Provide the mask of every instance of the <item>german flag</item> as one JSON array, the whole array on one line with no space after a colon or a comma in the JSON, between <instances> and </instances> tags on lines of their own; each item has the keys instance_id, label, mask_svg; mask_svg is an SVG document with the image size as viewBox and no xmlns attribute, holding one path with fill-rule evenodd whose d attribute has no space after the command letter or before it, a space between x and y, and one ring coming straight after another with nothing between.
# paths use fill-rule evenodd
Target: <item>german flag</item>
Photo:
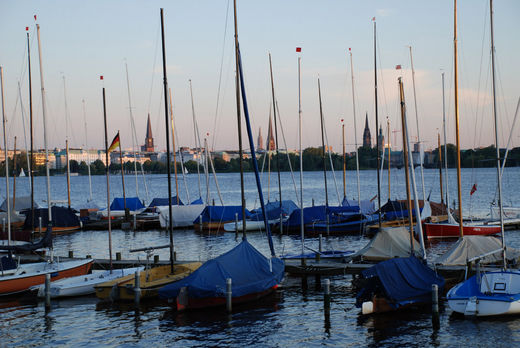
<instances>
[{"instance_id":1,"label":"german flag","mask_svg":"<svg viewBox=\"0 0 520 348\"><path fill-rule=\"evenodd\" d=\"M112 152L113 151L118 147L120 143L119 132L118 132L114 138L109 148L108 149L108 153Z\"/></svg>"}]
</instances>

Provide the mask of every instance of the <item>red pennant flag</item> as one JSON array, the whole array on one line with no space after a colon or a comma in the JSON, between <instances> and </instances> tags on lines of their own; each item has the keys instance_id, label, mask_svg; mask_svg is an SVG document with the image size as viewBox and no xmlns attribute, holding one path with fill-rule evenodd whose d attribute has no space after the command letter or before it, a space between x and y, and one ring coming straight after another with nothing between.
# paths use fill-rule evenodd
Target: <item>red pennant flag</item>
<instances>
[{"instance_id":1,"label":"red pennant flag","mask_svg":"<svg viewBox=\"0 0 520 348\"><path fill-rule=\"evenodd\" d=\"M473 185L470 192L470 196L474 194L475 193L477 189L477 186L478 185L474 184Z\"/></svg>"},{"instance_id":2,"label":"red pennant flag","mask_svg":"<svg viewBox=\"0 0 520 348\"><path fill-rule=\"evenodd\" d=\"M103 80L103 75L101 75L100 78L100 80Z\"/></svg>"},{"instance_id":3,"label":"red pennant flag","mask_svg":"<svg viewBox=\"0 0 520 348\"><path fill-rule=\"evenodd\" d=\"M35 14L34 16L34 20L36 21L37 20L37 16Z\"/></svg>"},{"instance_id":4,"label":"red pennant flag","mask_svg":"<svg viewBox=\"0 0 520 348\"><path fill-rule=\"evenodd\" d=\"M349 52L351 52L351 48L349 47L348 51L349 49Z\"/></svg>"},{"instance_id":5,"label":"red pennant flag","mask_svg":"<svg viewBox=\"0 0 520 348\"><path fill-rule=\"evenodd\" d=\"M396 65L395 69L397 70L401 70L402 66L401 68L401 65Z\"/></svg>"},{"instance_id":6,"label":"red pennant flag","mask_svg":"<svg viewBox=\"0 0 520 348\"><path fill-rule=\"evenodd\" d=\"M296 47L296 52L301 52L301 47Z\"/></svg>"},{"instance_id":7,"label":"red pennant flag","mask_svg":"<svg viewBox=\"0 0 520 348\"><path fill-rule=\"evenodd\" d=\"M376 19L376 17L374 17L373 16L372 21L375 21Z\"/></svg>"},{"instance_id":8,"label":"red pennant flag","mask_svg":"<svg viewBox=\"0 0 520 348\"><path fill-rule=\"evenodd\" d=\"M26 31L30 30L29 29L29 27L26 27Z\"/></svg>"}]
</instances>

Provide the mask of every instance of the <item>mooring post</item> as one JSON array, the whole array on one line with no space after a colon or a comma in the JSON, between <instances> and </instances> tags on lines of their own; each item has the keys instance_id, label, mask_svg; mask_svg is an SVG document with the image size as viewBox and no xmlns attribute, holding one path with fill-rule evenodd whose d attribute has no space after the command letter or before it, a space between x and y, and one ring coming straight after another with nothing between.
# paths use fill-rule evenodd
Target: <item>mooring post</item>
<instances>
[{"instance_id":1,"label":"mooring post","mask_svg":"<svg viewBox=\"0 0 520 348\"><path fill-rule=\"evenodd\" d=\"M39 234L43 233L42 232L42 217L39 217Z\"/></svg>"},{"instance_id":2,"label":"mooring post","mask_svg":"<svg viewBox=\"0 0 520 348\"><path fill-rule=\"evenodd\" d=\"M116 261L121 261L122 257L121 256L121 252L116 252Z\"/></svg>"},{"instance_id":3,"label":"mooring post","mask_svg":"<svg viewBox=\"0 0 520 348\"><path fill-rule=\"evenodd\" d=\"M154 264L160 263L159 262L159 255L154 255Z\"/></svg>"},{"instance_id":4,"label":"mooring post","mask_svg":"<svg viewBox=\"0 0 520 348\"><path fill-rule=\"evenodd\" d=\"M74 257L74 253L73 250L69 250L68 252L68 256L69 258L73 258Z\"/></svg>"},{"instance_id":5,"label":"mooring post","mask_svg":"<svg viewBox=\"0 0 520 348\"><path fill-rule=\"evenodd\" d=\"M330 279L326 278L328 279L324 279L324 306L325 310L330 310L330 302L331 298L330 291Z\"/></svg>"},{"instance_id":6,"label":"mooring post","mask_svg":"<svg viewBox=\"0 0 520 348\"><path fill-rule=\"evenodd\" d=\"M238 213L235 213L235 240L239 239L238 238Z\"/></svg>"},{"instance_id":7,"label":"mooring post","mask_svg":"<svg viewBox=\"0 0 520 348\"><path fill-rule=\"evenodd\" d=\"M201 233L203 229L202 224L202 215L199 215L199 230Z\"/></svg>"},{"instance_id":8,"label":"mooring post","mask_svg":"<svg viewBox=\"0 0 520 348\"><path fill-rule=\"evenodd\" d=\"M438 303L438 285L433 283L432 288L432 324L434 329L436 330L440 328L439 306Z\"/></svg>"},{"instance_id":9,"label":"mooring post","mask_svg":"<svg viewBox=\"0 0 520 348\"><path fill-rule=\"evenodd\" d=\"M137 270L135 273L134 292L134 301L136 306L138 306L140 302L141 293L140 282L140 278L139 273Z\"/></svg>"},{"instance_id":10,"label":"mooring post","mask_svg":"<svg viewBox=\"0 0 520 348\"><path fill-rule=\"evenodd\" d=\"M319 252L322 253L322 234L319 234Z\"/></svg>"},{"instance_id":11,"label":"mooring post","mask_svg":"<svg viewBox=\"0 0 520 348\"><path fill-rule=\"evenodd\" d=\"M137 229L136 214L133 214L133 230L135 231Z\"/></svg>"},{"instance_id":12,"label":"mooring post","mask_svg":"<svg viewBox=\"0 0 520 348\"><path fill-rule=\"evenodd\" d=\"M231 278L227 278L226 281L226 308L228 313L231 313L232 311L232 280Z\"/></svg>"},{"instance_id":13,"label":"mooring post","mask_svg":"<svg viewBox=\"0 0 520 348\"><path fill-rule=\"evenodd\" d=\"M312 204L313 208L315 206L315 202L313 197L312 199Z\"/></svg>"},{"instance_id":14,"label":"mooring post","mask_svg":"<svg viewBox=\"0 0 520 348\"><path fill-rule=\"evenodd\" d=\"M50 308L51 304L50 285L51 285L51 275L52 274L49 273L45 274L45 306L46 308Z\"/></svg>"}]
</instances>

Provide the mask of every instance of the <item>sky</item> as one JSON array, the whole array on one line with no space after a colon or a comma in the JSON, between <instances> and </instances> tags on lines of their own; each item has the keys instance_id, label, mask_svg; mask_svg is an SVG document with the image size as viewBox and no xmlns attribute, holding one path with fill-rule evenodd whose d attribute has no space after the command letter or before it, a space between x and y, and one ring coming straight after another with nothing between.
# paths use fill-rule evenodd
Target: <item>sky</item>
<instances>
[{"instance_id":1,"label":"sky","mask_svg":"<svg viewBox=\"0 0 520 348\"><path fill-rule=\"evenodd\" d=\"M144 144L147 116L149 112L157 150L165 150L165 124L160 33L160 8L164 8L166 56L169 87L172 91L177 146L195 146L189 80L193 87L193 105L201 137L206 138L214 151L238 149L234 74L233 23L232 0L180 0L174 1L98 0L86 1L64 0L1 0L0 5L0 64L4 71L4 87L8 142L11 149L16 135L18 148L25 147L24 135L28 139L28 88L26 26L29 26L32 73L35 147L43 147L41 87L35 16L40 27L43 73L47 105L49 148L63 148L68 137L71 147L104 148L102 87L106 87L108 130L110 140L119 129L123 148L131 149L133 145L132 113L138 145ZM342 151L341 118L345 122L347 151L353 151L355 143L361 144L366 114L375 142L374 63L374 16L377 24L377 61L379 122L387 134L387 117L390 122L391 144L394 149L401 149L402 140L397 78L403 76L410 141L417 140L417 115L420 137L425 149L437 148L437 132L442 132L443 107L441 73L445 72L445 103L448 143L455 143L453 63L453 1L401 0L397 1L307 0L263 1L238 0L238 29L249 108L255 141L260 127L265 140L272 101L268 54L272 55L274 85L285 142L279 130L280 148L298 149L298 86L297 59L301 56L301 88L303 147L321 146L318 82L320 78L323 111L328 141L335 151ZM458 0L458 21L460 135L462 148L487 146L494 143L491 84L489 2L484 0ZM495 0L494 6L499 142L503 148L510 134L519 93L520 61L520 2L516 0ZM357 133L354 125L349 48L352 48ZM409 45L413 53L416 99L413 90ZM520 128L519 124L512 137L512 146L520 146ZM302 47L301 55L295 52L296 47ZM126 66L128 67L129 89L127 85Z\"/></svg>"}]
</instances>

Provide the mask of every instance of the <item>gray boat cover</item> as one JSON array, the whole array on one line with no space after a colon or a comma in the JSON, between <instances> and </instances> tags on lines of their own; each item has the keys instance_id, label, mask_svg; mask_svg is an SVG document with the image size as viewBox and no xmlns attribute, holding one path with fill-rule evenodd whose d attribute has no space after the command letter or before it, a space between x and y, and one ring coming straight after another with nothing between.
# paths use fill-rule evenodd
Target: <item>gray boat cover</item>
<instances>
[{"instance_id":1,"label":"gray boat cover","mask_svg":"<svg viewBox=\"0 0 520 348\"><path fill-rule=\"evenodd\" d=\"M446 266L464 266L467 264L467 260L499 249L502 247L500 238L492 236L464 236L451 246L451 248L444 254L435 260L434 264ZM484 257L480 260L480 264L501 263L502 257L500 252L495 253ZM506 256L512 263L520 257L520 251L512 248L506 248Z\"/></svg>"},{"instance_id":2,"label":"gray boat cover","mask_svg":"<svg viewBox=\"0 0 520 348\"><path fill-rule=\"evenodd\" d=\"M362 260L369 261L378 261L390 259L396 257L410 257L410 233L406 228L401 226L402 227L392 227L382 228L376 235L364 248L352 255L352 258L361 257ZM419 243L414 238L413 242L414 246L414 255L421 259L422 256L422 250Z\"/></svg>"},{"instance_id":3,"label":"gray boat cover","mask_svg":"<svg viewBox=\"0 0 520 348\"><path fill-rule=\"evenodd\" d=\"M26 209L31 209L31 197L29 196L22 196L18 197L17 195L15 202L15 207L14 211L20 211ZM7 199L5 199L1 205L0 210L5 211L7 211ZM11 211L13 211L13 198L11 197L10 199ZM35 209L39 208L39 206L35 201L34 203L34 207Z\"/></svg>"}]
</instances>

